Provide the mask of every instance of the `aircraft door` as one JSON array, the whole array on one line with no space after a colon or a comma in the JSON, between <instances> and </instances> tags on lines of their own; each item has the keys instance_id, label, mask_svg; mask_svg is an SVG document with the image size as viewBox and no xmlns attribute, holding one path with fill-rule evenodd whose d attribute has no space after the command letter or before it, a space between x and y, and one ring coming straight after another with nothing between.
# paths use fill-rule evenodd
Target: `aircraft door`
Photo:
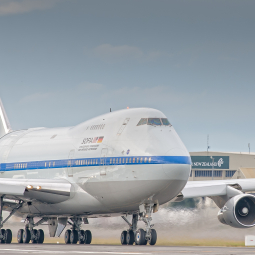
<instances>
[{"instance_id":1,"label":"aircraft door","mask_svg":"<svg viewBox=\"0 0 255 255\"><path fill-rule=\"evenodd\" d=\"M73 173L72 160L74 159L75 151L76 150L71 150L69 153L67 168L67 172L69 177L73 177Z\"/></svg>"},{"instance_id":2,"label":"aircraft door","mask_svg":"<svg viewBox=\"0 0 255 255\"><path fill-rule=\"evenodd\" d=\"M108 148L103 148L101 152L101 156L100 163L101 166L99 167L101 168L100 171L100 175L106 175L106 159L108 152Z\"/></svg>"}]
</instances>

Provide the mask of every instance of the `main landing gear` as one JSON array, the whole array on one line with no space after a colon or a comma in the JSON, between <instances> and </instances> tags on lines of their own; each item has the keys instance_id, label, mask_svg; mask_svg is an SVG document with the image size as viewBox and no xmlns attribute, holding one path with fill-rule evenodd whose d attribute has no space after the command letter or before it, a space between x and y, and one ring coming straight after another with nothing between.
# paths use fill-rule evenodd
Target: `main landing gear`
<instances>
[{"instance_id":1,"label":"main landing gear","mask_svg":"<svg viewBox=\"0 0 255 255\"><path fill-rule=\"evenodd\" d=\"M33 219L32 217L28 217L26 220L26 222L25 229L19 229L17 235L17 239L18 243L29 243L31 240L31 243L35 243L42 244L44 241L44 232L42 229L36 230L38 229L32 229L36 226L47 220L43 218L35 224Z\"/></svg>"},{"instance_id":2,"label":"main landing gear","mask_svg":"<svg viewBox=\"0 0 255 255\"><path fill-rule=\"evenodd\" d=\"M152 219L151 214L154 204L152 203L148 203L141 206L139 207L140 211L139 215L137 214L133 214L132 220L132 224L130 223L129 222L125 216L121 217L126 221L130 228L126 231L122 231L120 239L122 245L133 245L134 243L137 245L147 245L148 242L151 245L155 245L157 240L157 235L156 230L152 228L154 226L150 223ZM144 222L146 226L145 230L143 229L138 229L137 231L137 224L138 220L139 220L145 221ZM139 216L141 217L138 219L138 215Z\"/></svg>"},{"instance_id":3,"label":"main landing gear","mask_svg":"<svg viewBox=\"0 0 255 255\"><path fill-rule=\"evenodd\" d=\"M64 238L66 244L78 244L76 243L83 244L90 244L92 240L92 235L90 230L85 230L87 231L82 230L81 227L82 219L80 218L71 218L72 223L68 221L69 224L72 225L72 229L70 230L71 229L66 230Z\"/></svg>"},{"instance_id":4,"label":"main landing gear","mask_svg":"<svg viewBox=\"0 0 255 255\"><path fill-rule=\"evenodd\" d=\"M9 229L4 229L2 228L3 226L8 220L18 209L22 207L23 203L22 201L19 202L16 207L12 210L7 218L3 220L2 214L3 202L3 197L0 197L0 244L5 243L7 243L8 244L12 242L12 231Z\"/></svg>"}]
</instances>

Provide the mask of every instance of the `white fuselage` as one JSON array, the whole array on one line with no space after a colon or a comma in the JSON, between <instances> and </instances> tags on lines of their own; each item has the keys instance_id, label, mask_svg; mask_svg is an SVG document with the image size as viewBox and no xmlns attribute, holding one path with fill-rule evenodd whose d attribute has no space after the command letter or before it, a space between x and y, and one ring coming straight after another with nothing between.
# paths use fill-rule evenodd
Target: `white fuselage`
<instances>
[{"instance_id":1,"label":"white fuselage","mask_svg":"<svg viewBox=\"0 0 255 255\"><path fill-rule=\"evenodd\" d=\"M155 203L162 204L171 200L183 189L189 177L191 166L189 154L173 127L169 125L137 125L142 118L166 118L162 112L152 109L141 108L123 110L106 114L87 121L74 127L49 129L43 128L31 129L12 132L0 139L0 178L29 179L33 180L50 179L65 179L72 184L70 199L59 203L46 203L35 202L29 208L24 206L20 213L30 213L36 215L84 215L88 216L126 213L138 210L139 204L150 197Z\"/></svg>"}]
</instances>

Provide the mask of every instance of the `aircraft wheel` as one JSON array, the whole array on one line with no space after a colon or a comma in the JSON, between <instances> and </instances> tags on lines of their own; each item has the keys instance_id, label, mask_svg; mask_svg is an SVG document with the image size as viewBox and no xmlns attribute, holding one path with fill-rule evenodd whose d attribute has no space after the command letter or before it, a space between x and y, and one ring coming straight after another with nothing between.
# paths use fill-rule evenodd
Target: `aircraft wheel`
<instances>
[{"instance_id":1,"label":"aircraft wheel","mask_svg":"<svg viewBox=\"0 0 255 255\"><path fill-rule=\"evenodd\" d=\"M139 229L136 233L135 239L135 243L138 245L145 245L147 244L147 240L145 238L145 231L143 229Z\"/></svg>"},{"instance_id":2,"label":"aircraft wheel","mask_svg":"<svg viewBox=\"0 0 255 255\"><path fill-rule=\"evenodd\" d=\"M5 233L5 229L0 229L1 235L4 237L0 239L0 243L5 243L5 238L4 240Z\"/></svg>"},{"instance_id":3,"label":"aircraft wheel","mask_svg":"<svg viewBox=\"0 0 255 255\"><path fill-rule=\"evenodd\" d=\"M157 233L155 229L151 229L150 233L151 235L151 239L150 237L149 244L151 245L155 245L157 240Z\"/></svg>"},{"instance_id":4,"label":"aircraft wheel","mask_svg":"<svg viewBox=\"0 0 255 255\"><path fill-rule=\"evenodd\" d=\"M120 239L122 245L126 245L127 243L126 237L127 235L127 231L122 231Z\"/></svg>"},{"instance_id":5,"label":"aircraft wheel","mask_svg":"<svg viewBox=\"0 0 255 255\"><path fill-rule=\"evenodd\" d=\"M70 236L70 242L73 244L77 244L78 240L78 231L76 230L72 230Z\"/></svg>"},{"instance_id":6,"label":"aircraft wheel","mask_svg":"<svg viewBox=\"0 0 255 255\"><path fill-rule=\"evenodd\" d=\"M26 228L23 233L23 242L25 243L29 243L31 239L31 235L30 230Z\"/></svg>"},{"instance_id":7,"label":"aircraft wheel","mask_svg":"<svg viewBox=\"0 0 255 255\"><path fill-rule=\"evenodd\" d=\"M134 232L131 230L130 229L127 233L126 238L126 243L129 245L133 245L135 241L135 239Z\"/></svg>"},{"instance_id":8,"label":"aircraft wheel","mask_svg":"<svg viewBox=\"0 0 255 255\"><path fill-rule=\"evenodd\" d=\"M12 241L12 231L10 229L6 229L4 234L5 238L5 243L10 244Z\"/></svg>"},{"instance_id":9,"label":"aircraft wheel","mask_svg":"<svg viewBox=\"0 0 255 255\"><path fill-rule=\"evenodd\" d=\"M24 230L23 229L19 229L17 235L17 239L18 243L23 243L23 234Z\"/></svg>"},{"instance_id":10,"label":"aircraft wheel","mask_svg":"<svg viewBox=\"0 0 255 255\"><path fill-rule=\"evenodd\" d=\"M71 230L69 229L67 230L66 230L64 238L66 244L70 244L70 240Z\"/></svg>"},{"instance_id":11,"label":"aircraft wheel","mask_svg":"<svg viewBox=\"0 0 255 255\"><path fill-rule=\"evenodd\" d=\"M90 230L86 230L85 233L85 242L83 243L87 244L90 244L92 240L92 234Z\"/></svg>"},{"instance_id":12,"label":"aircraft wheel","mask_svg":"<svg viewBox=\"0 0 255 255\"><path fill-rule=\"evenodd\" d=\"M80 237L79 242L79 244L84 244L85 242L85 231L84 230L80 230L80 234L79 239Z\"/></svg>"},{"instance_id":13,"label":"aircraft wheel","mask_svg":"<svg viewBox=\"0 0 255 255\"><path fill-rule=\"evenodd\" d=\"M37 230L37 241L40 245L41 244L44 242L44 231L42 229L38 229L40 230Z\"/></svg>"},{"instance_id":14,"label":"aircraft wheel","mask_svg":"<svg viewBox=\"0 0 255 255\"><path fill-rule=\"evenodd\" d=\"M35 244L35 243L39 242L37 240L37 230L36 229L32 229L30 233L31 233L31 243Z\"/></svg>"}]
</instances>

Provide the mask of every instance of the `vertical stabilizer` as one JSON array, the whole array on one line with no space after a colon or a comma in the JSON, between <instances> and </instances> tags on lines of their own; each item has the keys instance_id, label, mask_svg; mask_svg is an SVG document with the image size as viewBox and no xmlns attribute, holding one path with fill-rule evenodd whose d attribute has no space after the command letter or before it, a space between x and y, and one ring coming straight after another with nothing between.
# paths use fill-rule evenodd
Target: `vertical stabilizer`
<instances>
[{"instance_id":1,"label":"vertical stabilizer","mask_svg":"<svg viewBox=\"0 0 255 255\"><path fill-rule=\"evenodd\" d=\"M11 129L9 121L3 106L1 99L0 100L0 137L1 137L11 131Z\"/></svg>"}]
</instances>

